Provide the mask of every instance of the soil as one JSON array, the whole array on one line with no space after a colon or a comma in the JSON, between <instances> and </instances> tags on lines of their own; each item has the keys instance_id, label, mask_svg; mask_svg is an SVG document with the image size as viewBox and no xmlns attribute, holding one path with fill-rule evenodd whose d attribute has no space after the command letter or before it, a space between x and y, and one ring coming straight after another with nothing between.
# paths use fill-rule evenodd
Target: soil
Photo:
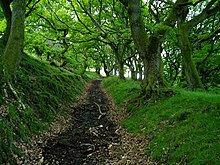
<instances>
[{"instance_id":1,"label":"soil","mask_svg":"<svg viewBox=\"0 0 220 165\"><path fill-rule=\"evenodd\" d=\"M120 126L121 119L123 118L123 115L117 113L114 109L114 105L111 99L103 89L101 84L101 80L93 80L95 81L90 81L85 89L85 93L78 101L77 105L73 107L73 111L72 116L73 120L68 129L57 136L48 140L46 144L43 148L42 154L44 159L43 164L81 165L116 164L152 164L149 159L144 156L144 149L148 143L146 139L135 136Z\"/></svg>"}]
</instances>

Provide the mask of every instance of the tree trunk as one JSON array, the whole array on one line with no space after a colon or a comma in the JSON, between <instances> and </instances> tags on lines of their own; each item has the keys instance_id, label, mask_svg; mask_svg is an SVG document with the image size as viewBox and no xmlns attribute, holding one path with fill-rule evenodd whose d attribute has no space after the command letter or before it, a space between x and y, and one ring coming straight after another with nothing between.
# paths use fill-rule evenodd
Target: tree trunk
<instances>
[{"instance_id":1,"label":"tree trunk","mask_svg":"<svg viewBox=\"0 0 220 165\"><path fill-rule=\"evenodd\" d=\"M96 73L100 75L101 68L99 67L101 66L96 66Z\"/></svg>"},{"instance_id":2,"label":"tree trunk","mask_svg":"<svg viewBox=\"0 0 220 165\"><path fill-rule=\"evenodd\" d=\"M160 69L160 59L158 56L158 49L160 45L160 41L159 36L157 36L158 31L156 34L157 35L153 35L148 38L143 23L141 15L141 4L140 6L141 1L139 0L129 0L128 3L128 11L130 22L133 39L144 65L144 79L142 83L142 94L144 95L148 95L152 93L152 91L154 91L156 87L156 83L158 82L160 74L161 74Z\"/></svg>"},{"instance_id":3,"label":"tree trunk","mask_svg":"<svg viewBox=\"0 0 220 165\"><path fill-rule=\"evenodd\" d=\"M180 46L182 58L184 71L186 78L187 83L189 88L203 88L203 86L197 70L193 61L192 56L192 46L189 40L188 35L187 27L182 23L178 26L178 33L177 35L179 43L179 48Z\"/></svg>"},{"instance_id":4,"label":"tree trunk","mask_svg":"<svg viewBox=\"0 0 220 165\"><path fill-rule=\"evenodd\" d=\"M199 19L200 21L206 18L209 14L202 12L202 13L197 16L197 18L195 17L189 21L186 21L187 17L187 15L189 12L188 6L183 6L185 7L179 8L178 12L177 27L177 37L179 46L181 50L181 54L182 58L184 73L186 78L187 84L189 88L203 88L203 86L197 70L193 61L192 56L193 52L192 49L192 45L188 37L189 37L189 33L193 26L197 25Z\"/></svg>"},{"instance_id":5,"label":"tree trunk","mask_svg":"<svg viewBox=\"0 0 220 165\"><path fill-rule=\"evenodd\" d=\"M7 24L5 32L3 38L3 44L6 45L8 41L10 33L11 25L12 12L10 6L10 5L12 1L13 0L1 0L0 3L1 6L3 10L4 15L6 20L6 24Z\"/></svg>"},{"instance_id":6,"label":"tree trunk","mask_svg":"<svg viewBox=\"0 0 220 165\"><path fill-rule=\"evenodd\" d=\"M14 0L13 3L12 16L11 21L11 25L10 34L8 40L3 56L3 67L5 75L6 81L10 81L14 79L15 77L16 71L18 66L21 59L24 41L24 29L25 13L26 1L24 0Z\"/></svg>"},{"instance_id":7,"label":"tree trunk","mask_svg":"<svg viewBox=\"0 0 220 165\"><path fill-rule=\"evenodd\" d=\"M136 80L137 80L137 74L133 67L130 68L131 72L131 79Z\"/></svg>"},{"instance_id":8,"label":"tree trunk","mask_svg":"<svg viewBox=\"0 0 220 165\"><path fill-rule=\"evenodd\" d=\"M118 67L119 75L119 79L125 79L124 74L124 64L122 60L118 60Z\"/></svg>"},{"instance_id":9,"label":"tree trunk","mask_svg":"<svg viewBox=\"0 0 220 165\"><path fill-rule=\"evenodd\" d=\"M118 46L117 46L113 48L115 55L118 67L119 79L125 79L124 74L124 65L123 56L121 54Z\"/></svg>"},{"instance_id":10,"label":"tree trunk","mask_svg":"<svg viewBox=\"0 0 220 165\"><path fill-rule=\"evenodd\" d=\"M158 62L157 53L149 52L152 54L149 54L147 58L142 59L144 64L144 78L142 84L142 93L143 95L147 94L147 95L152 93L152 92L156 90L156 84L158 81L158 77L160 73L159 70Z\"/></svg>"},{"instance_id":11,"label":"tree trunk","mask_svg":"<svg viewBox=\"0 0 220 165\"><path fill-rule=\"evenodd\" d=\"M104 71L106 75L106 77L109 77L110 75L108 69L108 67L105 61L103 60L104 67Z\"/></svg>"}]
</instances>

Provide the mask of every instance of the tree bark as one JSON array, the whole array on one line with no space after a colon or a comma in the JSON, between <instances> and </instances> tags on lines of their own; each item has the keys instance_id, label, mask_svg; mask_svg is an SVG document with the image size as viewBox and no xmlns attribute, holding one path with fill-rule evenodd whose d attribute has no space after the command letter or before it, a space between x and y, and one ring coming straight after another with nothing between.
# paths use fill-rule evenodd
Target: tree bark
<instances>
[{"instance_id":1,"label":"tree bark","mask_svg":"<svg viewBox=\"0 0 220 165\"><path fill-rule=\"evenodd\" d=\"M13 0L1 0L0 2L1 8L2 6L3 11L6 21L6 28L3 38L3 44L6 45L8 41L10 33L11 25L12 12L10 6L10 5L12 1Z\"/></svg>"},{"instance_id":2,"label":"tree bark","mask_svg":"<svg viewBox=\"0 0 220 165\"><path fill-rule=\"evenodd\" d=\"M119 79L125 79L124 74L124 64L122 60L118 59L118 67L119 75Z\"/></svg>"},{"instance_id":3,"label":"tree bark","mask_svg":"<svg viewBox=\"0 0 220 165\"><path fill-rule=\"evenodd\" d=\"M144 65L144 79L142 83L142 95L151 94L153 90L154 91L156 87L156 83L157 83L162 73L160 71L161 67L160 66L160 58L158 53L161 42L157 31L152 35L148 38L147 36L144 25L143 24L141 13L141 1L139 0L129 0L128 3L128 12L133 39Z\"/></svg>"},{"instance_id":4,"label":"tree bark","mask_svg":"<svg viewBox=\"0 0 220 165\"><path fill-rule=\"evenodd\" d=\"M183 65L184 73L187 83L188 87L193 89L196 88L203 88L203 86L197 70L192 58L193 50L192 45L189 39L189 33L192 27L198 23L194 18L190 21L186 21L187 13L188 15L189 11L188 6L183 6L185 7L179 8L178 12L177 27L177 36L179 47L181 51L182 61ZM198 18L202 17L202 19L201 20L205 18L204 16L204 12L201 13L203 14L200 14L196 17L199 21L200 19Z\"/></svg>"},{"instance_id":5,"label":"tree bark","mask_svg":"<svg viewBox=\"0 0 220 165\"><path fill-rule=\"evenodd\" d=\"M177 35L179 43L179 48L180 46L181 51L183 66L184 71L187 83L189 88L193 88L191 89L198 88L203 88L203 86L197 70L192 58L193 51L192 50L192 45L189 40L188 35L187 26L184 25L184 23L180 23L178 26L178 31Z\"/></svg>"},{"instance_id":6,"label":"tree bark","mask_svg":"<svg viewBox=\"0 0 220 165\"><path fill-rule=\"evenodd\" d=\"M103 58L104 71L106 75L106 77L109 77L110 75L110 71L109 73L108 67L105 61L104 60Z\"/></svg>"},{"instance_id":7,"label":"tree bark","mask_svg":"<svg viewBox=\"0 0 220 165\"><path fill-rule=\"evenodd\" d=\"M16 73L17 68L19 64L22 54L23 47L24 41L24 29L25 13L26 1L24 0L14 0L13 3L12 15L11 20L11 25L10 34L8 40L3 56L3 67L6 80L6 81L10 81L14 80Z\"/></svg>"}]
</instances>

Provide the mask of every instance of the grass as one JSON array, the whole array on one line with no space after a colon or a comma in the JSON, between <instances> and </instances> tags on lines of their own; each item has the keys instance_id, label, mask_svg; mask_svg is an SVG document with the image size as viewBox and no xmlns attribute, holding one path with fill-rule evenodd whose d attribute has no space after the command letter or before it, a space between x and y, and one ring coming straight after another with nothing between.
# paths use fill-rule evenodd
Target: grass
<instances>
[{"instance_id":1,"label":"grass","mask_svg":"<svg viewBox=\"0 0 220 165\"><path fill-rule=\"evenodd\" d=\"M97 79L101 79L101 75L99 75L99 74L95 72L87 71L86 74L87 77L92 80Z\"/></svg>"},{"instance_id":2,"label":"grass","mask_svg":"<svg viewBox=\"0 0 220 165\"><path fill-rule=\"evenodd\" d=\"M14 160L12 159L12 155L16 155L20 156L23 154L14 146L14 142L21 140L28 142L29 138L34 134L37 134L48 129L51 123L57 115L62 115L64 116L71 113L69 106L75 102L76 98L82 91L85 81L80 75L71 73L71 72L51 66L45 62L39 61L25 54L24 53L22 61L21 66L17 74L17 82L14 86L20 97L27 108L24 110L20 110L16 101L11 100L7 103L4 102L3 98L4 97L0 97L0 164L6 163L15 164ZM3 96L3 93L0 94Z\"/></svg>"},{"instance_id":3,"label":"grass","mask_svg":"<svg viewBox=\"0 0 220 165\"><path fill-rule=\"evenodd\" d=\"M139 94L139 84L137 82L130 80L129 81L125 79L126 80L120 80L116 77L112 76L107 79L104 79L104 86L110 91L111 95L114 99L116 103L119 107L123 105L123 104L126 100L134 98L138 96Z\"/></svg>"},{"instance_id":4,"label":"grass","mask_svg":"<svg viewBox=\"0 0 220 165\"><path fill-rule=\"evenodd\" d=\"M220 163L220 95L206 92L197 92L187 91L183 89L175 89L176 95L160 101L155 104L143 105L137 108L135 105L129 105L132 113L128 118L124 120L122 124L131 131L138 134L142 132L150 142L149 146L145 149L146 155L151 157L160 164L205 164L216 165ZM139 83L131 80L123 80L121 81L114 77L111 77L104 80L104 85L119 106L119 107L124 105L120 103L138 95Z\"/></svg>"}]
</instances>

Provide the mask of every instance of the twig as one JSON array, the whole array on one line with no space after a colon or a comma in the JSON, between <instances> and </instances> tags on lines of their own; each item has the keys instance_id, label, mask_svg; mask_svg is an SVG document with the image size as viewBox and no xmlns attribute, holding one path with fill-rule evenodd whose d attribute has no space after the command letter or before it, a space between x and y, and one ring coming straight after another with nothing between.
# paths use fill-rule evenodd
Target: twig
<instances>
[{"instance_id":1,"label":"twig","mask_svg":"<svg viewBox=\"0 0 220 165\"><path fill-rule=\"evenodd\" d=\"M107 114L105 112L104 114L101 110L100 105L95 102L94 102L98 108L100 114L98 118L99 119L103 116Z\"/></svg>"},{"instance_id":2,"label":"twig","mask_svg":"<svg viewBox=\"0 0 220 165\"><path fill-rule=\"evenodd\" d=\"M91 152L95 151L95 145L88 143L84 143L79 145L81 146L79 147L87 147L88 149L83 152L87 151L85 152ZM82 151L82 150L81 149L81 151Z\"/></svg>"},{"instance_id":3,"label":"twig","mask_svg":"<svg viewBox=\"0 0 220 165\"><path fill-rule=\"evenodd\" d=\"M98 133L95 133L98 131L94 128L91 128L90 126L89 131L91 135L91 133L98 137Z\"/></svg>"}]
</instances>

